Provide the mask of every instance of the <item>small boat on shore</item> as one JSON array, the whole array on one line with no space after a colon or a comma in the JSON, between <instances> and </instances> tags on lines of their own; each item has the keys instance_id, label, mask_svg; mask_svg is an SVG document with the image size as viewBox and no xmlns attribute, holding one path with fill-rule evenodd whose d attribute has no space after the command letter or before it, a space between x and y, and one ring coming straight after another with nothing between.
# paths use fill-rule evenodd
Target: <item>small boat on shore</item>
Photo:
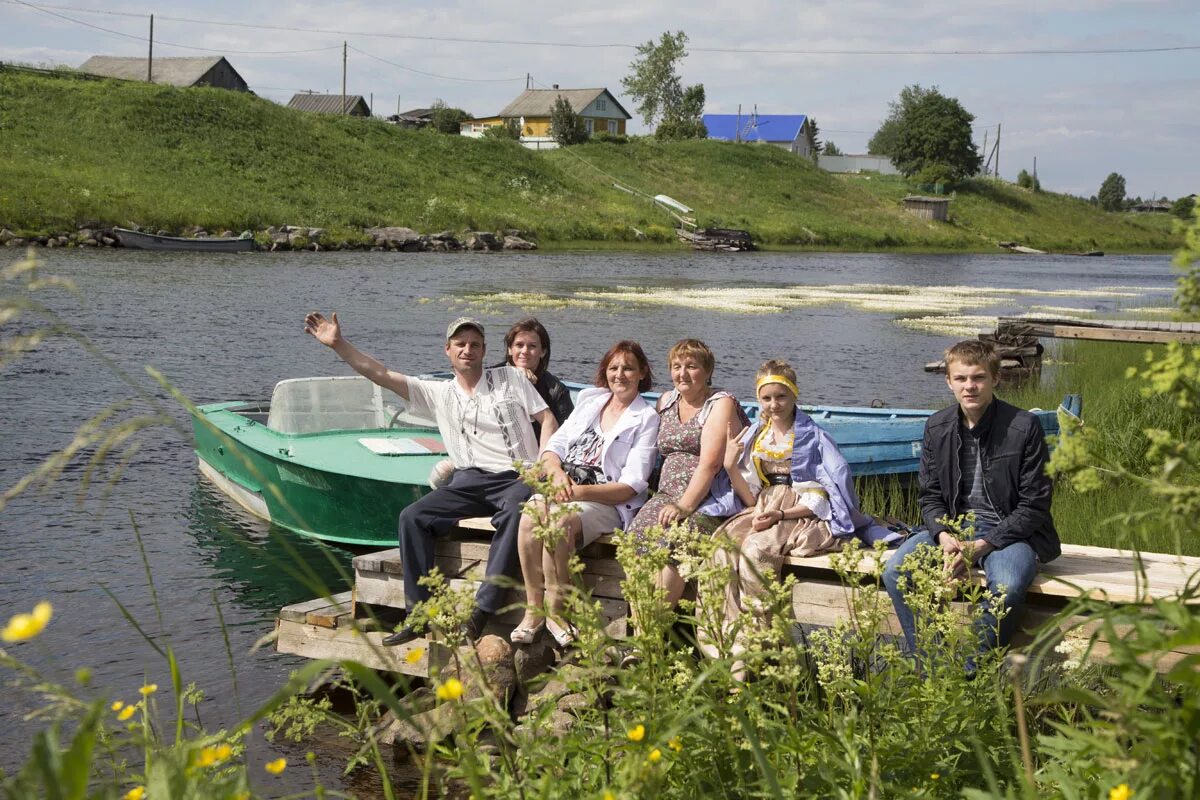
<instances>
[{"instance_id":1,"label":"small boat on shore","mask_svg":"<svg viewBox=\"0 0 1200 800\"><path fill-rule=\"evenodd\" d=\"M192 238L166 236L120 228L113 228L114 232L123 246L135 249L163 251L214 252L240 252L253 251L256 246L253 237L245 234L241 237L214 237Z\"/></svg>"},{"instance_id":2,"label":"small boat on shore","mask_svg":"<svg viewBox=\"0 0 1200 800\"><path fill-rule=\"evenodd\" d=\"M399 512L429 491L428 480L432 467L445 457L445 448L434 422L409 413L403 400L360 377L320 377L285 380L276 385L270 401L231 401L198 406L192 419L199 472L250 513L300 534L337 543L375 547L394 545ZM913 473L918 469L924 425L931 410L821 406L803 407L835 440L856 476ZM1047 434L1059 431L1056 411L1035 411ZM1079 415L1080 399L1071 394L1062 405L1070 414ZM744 403L751 420L758 416L758 403ZM567 382L573 393L586 387ZM449 379L449 372L424 377Z\"/></svg>"}]
</instances>

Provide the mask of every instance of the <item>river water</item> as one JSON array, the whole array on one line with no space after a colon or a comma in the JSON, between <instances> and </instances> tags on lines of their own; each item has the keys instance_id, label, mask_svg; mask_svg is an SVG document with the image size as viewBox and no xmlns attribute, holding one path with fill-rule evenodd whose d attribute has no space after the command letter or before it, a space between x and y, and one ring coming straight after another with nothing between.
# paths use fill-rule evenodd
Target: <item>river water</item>
<instances>
[{"instance_id":1,"label":"river water","mask_svg":"<svg viewBox=\"0 0 1200 800\"><path fill-rule=\"evenodd\" d=\"M50 250L41 252L41 273L70 277L78 293L42 288L31 295L112 363L106 363L75 337L51 336L33 353L0 371L0 491L71 442L75 430L94 415L134 397L119 419L149 413L158 402L179 427L155 426L133 436L138 448L119 475L110 470L88 476L85 460L72 461L49 489L18 496L0 515L6 558L0 577L0 622L45 598L54 602L54 618L42 637L9 650L67 685L78 666L93 668L96 685L129 702L145 680L170 687L165 661L117 609L118 599L152 640L174 646L188 680L206 690L199 716L211 730L233 721L268 697L303 660L251 647L271 630L279 607L313 596L291 568L289 551L296 550L324 581L337 588L351 554L335 549L333 563L312 544L243 514L199 480L187 432L187 415L143 370L149 364L194 402L266 398L277 380L350 371L301 331L307 310L337 311L349 338L396 369L416 373L445 367L441 335L449 318L471 313L487 326L494 356L499 359L505 327L527 311L537 314L553 335L552 371L563 377L587 381L603 351L618 338L637 338L653 360L657 389L666 387L665 351L680 337L705 339L717 355L716 384L749 395L755 368L765 357L786 357L796 366L805 403L931 407L947 400L943 379L921 371L943 348L1003 313L1089 311L1099 317L1168 303L1174 280L1168 256L1072 257L878 254L657 254L615 253L467 255L330 253L219 255ZM10 771L24 760L33 726L21 717L38 706L37 699L7 690L0 699L0 767ZM371 794L372 775L340 781L336 753L322 757L322 773L329 784ZM261 762L281 752L296 764L305 752L255 737L250 758ZM275 780L252 768L265 794L307 783L299 769ZM161 614L155 609L134 528L140 531ZM30 332L36 317L28 314L3 334ZM218 621L218 607L228 629L229 655ZM17 260L11 251L0 255L0 269ZM8 283L6 295L25 293Z\"/></svg>"}]
</instances>

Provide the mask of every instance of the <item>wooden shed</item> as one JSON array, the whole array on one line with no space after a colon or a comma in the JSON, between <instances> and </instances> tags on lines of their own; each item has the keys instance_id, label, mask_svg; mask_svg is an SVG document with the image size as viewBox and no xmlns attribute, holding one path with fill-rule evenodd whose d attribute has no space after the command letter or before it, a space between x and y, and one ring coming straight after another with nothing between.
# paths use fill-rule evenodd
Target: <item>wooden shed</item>
<instances>
[{"instance_id":1,"label":"wooden shed","mask_svg":"<svg viewBox=\"0 0 1200 800\"><path fill-rule=\"evenodd\" d=\"M354 116L367 117L371 116L371 111L365 99L360 95L322 94L306 92L295 94L288 103L288 107L300 110L319 113L336 114L346 114Z\"/></svg>"},{"instance_id":2,"label":"wooden shed","mask_svg":"<svg viewBox=\"0 0 1200 800\"><path fill-rule=\"evenodd\" d=\"M247 83L224 57L157 57L148 65L146 58L130 57L93 56L79 67L80 71L94 75L125 80L146 81L148 76L153 83L171 85L179 87L206 86L244 92L249 91Z\"/></svg>"},{"instance_id":3,"label":"wooden shed","mask_svg":"<svg viewBox=\"0 0 1200 800\"><path fill-rule=\"evenodd\" d=\"M942 197L914 196L909 195L903 199L903 206L905 210L923 219L938 221L948 221L948 212L949 198Z\"/></svg>"}]
</instances>

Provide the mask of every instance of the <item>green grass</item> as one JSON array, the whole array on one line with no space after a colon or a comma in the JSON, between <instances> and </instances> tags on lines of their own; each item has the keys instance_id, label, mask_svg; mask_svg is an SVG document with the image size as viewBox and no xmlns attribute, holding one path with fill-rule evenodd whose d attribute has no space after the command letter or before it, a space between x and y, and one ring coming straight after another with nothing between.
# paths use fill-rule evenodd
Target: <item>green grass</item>
<instances>
[{"instance_id":1,"label":"green grass","mask_svg":"<svg viewBox=\"0 0 1200 800\"><path fill-rule=\"evenodd\" d=\"M347 237L370 225L405 225L422 231L519 228L556 247L633 242L641 230L651 247L673 241L669 217L644 199L612 188L614 181L650 194L666 193L696 208L700 223L747 228L766 246L838 249L990 250L1003 238L1052 249L1167 250L1181 240L1162 216L1107 215L1083 202L1051 194L1034 195L1007 184L981 180L961 188L952 206L953 223L929 223L903 213L898 199L910 190L903 180L831 175L780 149L704 141L665 143L639 138L626 145L593 144L541 154L509 142L478 140L401 129L379 121L305 114L252 96L214 89L180 89L129 82L89 81L0 70L0 224L18 233L56 233L82 225L139 225L178 231L190 225L238 231L288 223L326 228L336 237Z\"/></svg>"},{"instance_id":2,"label":"green grass","mask_svg":"<svg viewBox=\"0 0 1200 800\"><path fill-rule=\"evenodd\" d=\"M1054 343L1051 354L1058 365L1047 367L1039 384L1032 384L1002 393L1006 400L1023 407L1053 408L1069 392L1082 394L1084 424L1100 435L1094 451L1109 462L1124 464L1136 473L1148 474L1150 467L1146 459L1148 443L1142 432L1150 427L1170 431L1177 441L1196 441L1200 436L1200 424L1194 414L1186 414L1164 396L1143 397L1140 391L1143 381L1124 377L1128 366L1144 367L1147 349L1161 356L1162 346L1081 341ZM1065 481L1055 483L1053 514L1062 542L1110 547L1127 547L1136 542L1143 551L1176 553L1179 547L1168 531L1143 531L1133 540L1125 526L1112 520L1116 515L1151 509L1158 501L1142 488L1129 482L1110 483L1101 490L1081 494ZM1200 556L1200 541L1185 538L1181 543L1183 555Z\"/></svg>"}]
</instances>

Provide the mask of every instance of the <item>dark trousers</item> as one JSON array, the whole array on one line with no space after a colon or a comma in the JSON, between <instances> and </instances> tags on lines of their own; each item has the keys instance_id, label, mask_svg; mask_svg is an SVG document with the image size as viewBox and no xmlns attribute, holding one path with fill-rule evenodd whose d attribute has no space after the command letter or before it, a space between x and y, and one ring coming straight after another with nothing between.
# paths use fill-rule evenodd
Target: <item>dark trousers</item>
<instances>
[{"instance_id":1,"label":"dark trousers","mask_svg":"<svg viewBox=\"0 0 1200 800\"><path fill-rule=\"evenodd\" d=\"M519 580L518 531L522 505L532 492L515 471L491 473L474 468L456 470L448 484L438 488L404 509L399 517L398 536L407 608L430 598L429 590L417 582L434 567L434 540L452 531L459 519L490 515L495 530L485 573L486 579L477 592L477 606L490 614L501 609L506 589L489 580L497 575Z\"/></svg>"}]
</instances>

